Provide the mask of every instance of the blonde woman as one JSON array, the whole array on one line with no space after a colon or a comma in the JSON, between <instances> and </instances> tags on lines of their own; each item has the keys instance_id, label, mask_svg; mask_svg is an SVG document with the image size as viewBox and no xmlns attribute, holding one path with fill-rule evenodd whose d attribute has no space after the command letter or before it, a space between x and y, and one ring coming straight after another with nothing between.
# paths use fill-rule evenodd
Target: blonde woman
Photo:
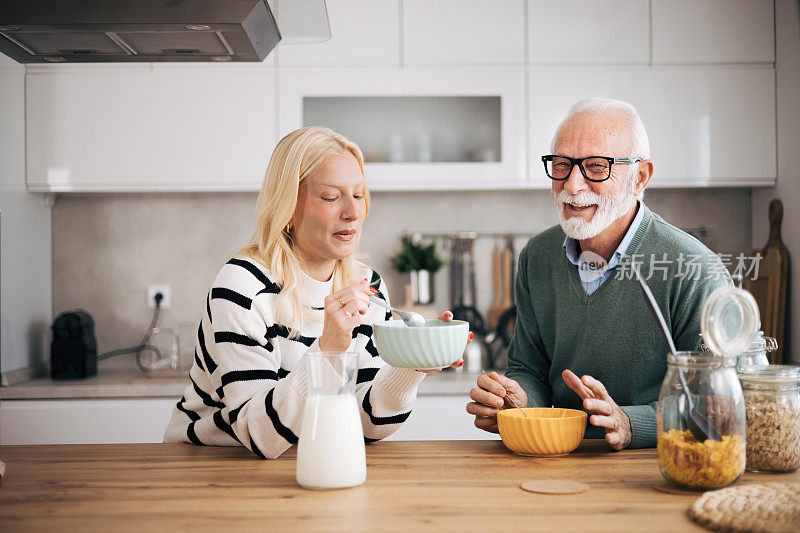
<instances>
[{"instance_id":1,"label":"blonde woman","mask_svg":"<svg viewBox=\"0 0 800 533\"><path fill-rule=\"evenodd\" d=\"M408 417L424 373L385 365L371 342L372 324L391 316L368 300L369 293L387 300L388 290L378 274L355 261L362 225L369 210L369 194L365 184L363 155L357 145L327 128L309 127L291 132L278 143L271 157L257 203L256 229L250 244L220 270L207 297L204 316L199 327L194 364L190 371L191 383L176 406L165 434L164 441L227 446L243 445L262 458L275 458L297 441L306 394L306 378L302 358L308 350L357 351L360 355L356 391L366 441L375 441L391 435ZM453 318L448 311L441 318Z\"/></svg>"}]
</instances>

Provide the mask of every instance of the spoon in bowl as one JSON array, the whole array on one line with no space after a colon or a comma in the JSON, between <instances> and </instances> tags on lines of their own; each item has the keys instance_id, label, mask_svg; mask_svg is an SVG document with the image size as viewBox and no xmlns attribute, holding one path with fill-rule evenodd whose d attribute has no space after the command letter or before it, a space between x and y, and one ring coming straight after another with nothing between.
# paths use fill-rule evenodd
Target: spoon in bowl
<instances>
[{"instance_id":1,"label":"spoon in bowl","mask_svg":"<svg viewBox=\"0 0 800 533\"><path fill-rule=\"evenodd\" d=\"M511 397L506 394L504 397L504 400L508 400L515 408L519 409L523 416L523 417L527 418L527 414L525 412ZM487 375L487 377L489 377L485 370L482 369L481 372L483 375Z\"/></svg>"},{"instance_id":2,"label":"spoon in bowl","mask_svg":"<svg viewBox=\"0 0 800 533\"><path fill-rule=\"evenodd\" d=\"M523 416L523 417L527 418L527 414L525 412L512 398L507 395L503 398L508 400L515 408L519 409Z\"/></svg>"},{"instance_id":3,"label":"spoon in bowl","mask_svg":"<svg viewBox=\"0 0 800 533\"><path fill-rule=\"evenodd\" d=\"M687 420L687 424L690 431L694 437L698 442L702 442L709 438L720 442L722 438L709 420L698 412L689 392L687 384L684 377L683 371L679 369L678 374L683 394L689 409ZM670 333L663 316L653 295L649 287L640 273L638 267L634 264L630 265L639 283L652 312L660 326L662 332L672 354L677 352L676 347Z\"/></svg>"},{"instance_id":4,"label":"spoon in bowl","mask_svg":"<svg viewBox=\"0 0 800 533\"><path fill-rule=\"evenodd\" d=\"M369 299L371 302L381 306L397 314L402 319L406 326L411 327L424 327L426 323L424 317L416 312L406 311L401 311L390 306L386 301L369 294Z\"/></svg>"}]
</instances>

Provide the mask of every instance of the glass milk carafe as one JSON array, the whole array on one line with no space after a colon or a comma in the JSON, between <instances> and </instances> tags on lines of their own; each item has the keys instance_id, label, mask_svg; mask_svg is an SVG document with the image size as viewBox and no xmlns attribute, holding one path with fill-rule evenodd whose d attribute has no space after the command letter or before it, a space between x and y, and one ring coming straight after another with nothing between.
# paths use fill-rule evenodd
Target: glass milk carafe
<instances>
[{"instance_id":1,"label":"glass milk carafe","mask_svg":"<svg viewBox=\"0 0 800 533\"><path fill-rule=\"evenodd\" d=\"M297 454L296 475L298 484L307 489L325 490L352 487L363 484L366 479L366 466L364 436L355 394L358 354L354 352L311 352L304 355L308 393L304 409Z\"/></svg>"}]
</instances>

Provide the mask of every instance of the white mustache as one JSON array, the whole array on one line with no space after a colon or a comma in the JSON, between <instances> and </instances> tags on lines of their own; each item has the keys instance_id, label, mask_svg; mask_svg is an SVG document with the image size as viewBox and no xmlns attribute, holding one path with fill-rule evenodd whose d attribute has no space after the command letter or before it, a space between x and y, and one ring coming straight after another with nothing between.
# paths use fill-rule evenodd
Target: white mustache
<instances>
[{"instance_id":1,"label":"white mustache","mask_svg":"<svg viewBox=\"0 0 800 533\"><path fill-rule=\"evenodd\" d=\"M573 195L562 189L556 196L556 200L561 203L570 203L586 205L591 204L602 205L604 201L603 195L588 191L584 191L577 194Z\"/></svg>"}]
</instances>

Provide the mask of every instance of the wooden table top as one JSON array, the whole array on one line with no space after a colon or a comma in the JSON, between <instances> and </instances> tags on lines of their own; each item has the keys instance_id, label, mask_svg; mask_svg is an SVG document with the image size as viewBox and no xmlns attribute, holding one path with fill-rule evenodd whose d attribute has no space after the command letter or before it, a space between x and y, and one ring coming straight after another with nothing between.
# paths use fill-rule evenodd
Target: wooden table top
<instances>
[{"instance_id":1,"label":"wooden table top","mask_svg":"<svg viewBox=\"0 0 800 533\"><path fill-rule=\"evenodd\" d=\"M555 458L520 457L508 451L500 441L443 441L409 442L378 442L367 447L368 479L364 485L350 489L323 492L300 489L295 480L296 446L276 460L260 460L243 448L204 447L184 444L139 444L0 446L0 459L6 463L6 471L0 482L0 531L207 531L399 531L517 532L528 531L706 531L690 521L685 512L699 494L666 494L652 489L661 478L654 449L611 452L603 441L587 441L571 455ZM519 484L532 479L572 479L590 484L589 492L573 495L543 495L522 491ZM800 482L800 472L776 475L746 473L738 483L777 481Z\"/></svg>"}]
</instances>

